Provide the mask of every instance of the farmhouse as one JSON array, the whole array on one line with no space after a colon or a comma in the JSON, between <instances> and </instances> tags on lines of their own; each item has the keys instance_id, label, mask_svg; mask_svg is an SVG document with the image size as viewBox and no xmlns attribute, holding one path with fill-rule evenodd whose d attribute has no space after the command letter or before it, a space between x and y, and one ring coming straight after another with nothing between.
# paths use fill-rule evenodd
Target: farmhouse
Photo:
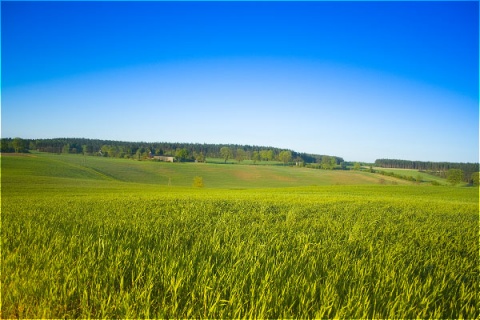
<instances>
[{"instance_id":1,"label":"farmhouse","mask_svg":"<svg viewBox=\"0 0 480 320\"><path fill-rule=\"evenodd\" d=\"M175 159L174 157L168 156L154 156L153 159L160 161L171 162L173 163Z\"/></svg>"}]
</instances>

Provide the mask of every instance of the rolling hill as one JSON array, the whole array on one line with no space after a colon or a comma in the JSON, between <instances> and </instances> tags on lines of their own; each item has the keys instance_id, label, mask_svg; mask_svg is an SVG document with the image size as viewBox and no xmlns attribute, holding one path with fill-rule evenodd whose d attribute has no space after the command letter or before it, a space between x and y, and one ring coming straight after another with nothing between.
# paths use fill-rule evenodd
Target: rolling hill
<instances>
[{"instance_id":1,"label":"rolling hill","mask_svg":"<svg viewBox=\"0 0 480 320\"><path fill-rule=\"evenodd\" d=\"M116 159L100 157L86 157L79 155L58 155L38 152L30 154L2 154L2 184L15 180L30 183L65 183L72 179L75 185L90 184L132 183L165 186L190 187L195 176L202 176L206 188L244 189L253 188L294 187L302 186L392 184L411 184L409 182L391 177L385 177L367 172L339 170L323 170L286 166L245 165L235 164L205 163L169 163L149 161L138 161L126 159Z\"/></svg>"}]
</instances>

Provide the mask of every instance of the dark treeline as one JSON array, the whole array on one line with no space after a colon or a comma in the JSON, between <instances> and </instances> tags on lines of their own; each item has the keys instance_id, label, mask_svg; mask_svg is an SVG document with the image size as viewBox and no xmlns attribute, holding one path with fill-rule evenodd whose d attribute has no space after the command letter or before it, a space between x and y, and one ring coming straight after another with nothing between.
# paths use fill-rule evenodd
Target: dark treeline
<instances>
[{"instance_id":1,"label":"dark treeline","mask_svg":"<svg viewBox=\"0 0 480 320\"><path fill-rule=\"evenodd\" d=\"M464 180L468 181L472 175L474 173L479 171L479 163L463 163L441 162L431 162L415 161L392 159L377 159L375 162L375 166L379 167L388 168L413 169L423 171L445 178L449 169L459 169L463 171L465 177Z\"/></svg>"},{"instance_id":2,"label":"dark treeline","mask_svg":"<svg viewBox=\"0 0 480 320\"><path fill-rule=\"evenodd\" d=\"M279 155L284 149L272 147L231 144L214 144L155 142L131 142L107 140L78 138L35 139L7 138L3 138L1 142L1 152L28 152L32 150L43 152L62 154L63 153L80 154L119 158L146 159L154 155L167 156L182 157L182 161L191 161L208 158L223 158L220 150L224 147L229 147L232 151L232 159L240 161L245 160L271 161L279 159ZM334 158L339 166L344 160L340 157L300 153L291 150L287 150L291 152L291 161L297 163L322 163L322 160Z\"/></svg>"}]
</instances>

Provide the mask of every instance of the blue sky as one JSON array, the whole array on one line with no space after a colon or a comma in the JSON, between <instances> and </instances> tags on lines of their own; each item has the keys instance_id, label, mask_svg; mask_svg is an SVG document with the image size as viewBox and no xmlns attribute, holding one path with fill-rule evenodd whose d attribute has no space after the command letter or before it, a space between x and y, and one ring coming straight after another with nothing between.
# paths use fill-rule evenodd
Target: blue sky
<instances>
[{"instance_id":1,"label":"blue sky","mask_svg":"<svg viewBox=\"0 0 480 320\"><path fill-rule=\"evenodd\" d=\"M127 2L2 2L2 79L2 137L44 138L78 137L133 141L157 141L211 143L230 143L271 146L309 153L336 155L352 161L373 161L378 158L391 158L432 161L478 162L479 150L479 2Z\"/></svg>"}]
</instances>

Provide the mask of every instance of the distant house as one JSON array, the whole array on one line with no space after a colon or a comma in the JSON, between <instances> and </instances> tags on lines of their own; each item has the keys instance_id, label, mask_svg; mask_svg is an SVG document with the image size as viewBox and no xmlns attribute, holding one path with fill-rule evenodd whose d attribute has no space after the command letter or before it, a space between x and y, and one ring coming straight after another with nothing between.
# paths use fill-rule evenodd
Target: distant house
<instances>
[{"instance_id":1,"label":"distant house","mask_svg":"<svg viewBox=\"0 0 480 320\"><path fill-rule=\"evenodd\" d=\"M171 162L173 163L175 159L174 157L168 156L154 156L153 159L156 160L160 161Z\"/></svg>"}]
</instances>

